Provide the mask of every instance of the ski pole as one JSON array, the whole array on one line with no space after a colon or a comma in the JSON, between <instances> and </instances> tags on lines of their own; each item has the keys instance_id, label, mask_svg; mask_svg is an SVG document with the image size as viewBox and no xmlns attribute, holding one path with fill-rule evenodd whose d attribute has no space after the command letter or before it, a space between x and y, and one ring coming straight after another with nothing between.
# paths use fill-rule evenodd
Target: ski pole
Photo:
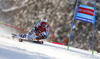
<instances>
[{"instance_id":1,"label":"ski pole","mask_svg":"<svg viewBox=\"0 0 100 59\"><path fill-rule=\"evenodd\" d=\"M22 31L26 31L23 29L22 29L12 26L2 23L0 23L1 24L12 28L17 29Z\"/></svg>"},{"instance_id":2,"label":"ski pole","mask_svg":"<svg viewBox=\"0 0 100 59\"><path fill-rule=\"evenodd\" d=\"M2 23L0 23L1 24L12 28L16 29L27 32L29 31L26 31L23 29L18 28L13 26ZM35 34L36 36L36 33L32 33Z\"/></svg>"}]
</instances>

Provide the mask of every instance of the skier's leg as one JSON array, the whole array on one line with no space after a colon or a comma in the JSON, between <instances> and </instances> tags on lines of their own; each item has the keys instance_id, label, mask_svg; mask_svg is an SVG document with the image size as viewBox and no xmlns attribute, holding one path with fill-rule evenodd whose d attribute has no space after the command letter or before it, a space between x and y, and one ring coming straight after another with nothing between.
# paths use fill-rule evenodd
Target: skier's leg
<instances>
[{"instance_id":1,"label":"skier's leg","mask_svg":"<svg viewBox=\"0 0 100 59\"><path fill-rule=\"evenodd\" d=\"M47 37L46 32L43 32L39 34L40 35L36 37L37 41L41 40L42 39L46 39ZM43 41L40 42L43 43Z\"/></svg>"},{"instance_id":2,"label":"skier's leg","mask_svg":"<svg viewBox=\"0 0 100 59\"><path fill-rule=\"evenodd\" d=\"M26 34L28 36L26 36L29 40L33 40L37 38L35 37L37 37L34 29L32 29Z\"/></svg>"},{"instance_id":3,"label":"skier's leg","mask_svg":"<svg viewBox=\"0 0 100 59\"><path fill-rule=\"evenodd\" d=\"M19 35L13 34L13 36L11 37L18 39L26 38L28 36L25 34Z\"/></svg>"},{"instance_id":4,"label":"skier's leg","mask_svg":"<svg viewBox=\"0 0 100 59\"><path fill-rule=\"evenodd\" d=\"M46 39L47 37L45 32L43 32L39 34L40 35L36 37L37 41L41 40L42 39Z\"/></svg>"},{"instance_id":5,"label":"skier's leg","mask_svg":"<svg viewBox=\"0 0 100 59\"><path fill-rule=\"evenodd\" d=\"M37 38L36 33L35 35L35 31L36 30L32 29L26 34L19 35L13 34L13 36L11 37L19 39L23 39L32 40Z\"/></svg>"},{"instance_id":6,"label":"skier's leg","mask_svg":"<svg viewBox=\"0 0 100 59\"><path fill-rule=\"evenodd\" d=\"M27 39L32 39L29 37L33 34L32 33L34 30L33 29L31 30L26 34L17 35L12 33L13 36L11 37L18 39L24 39L22 38Z\"/></svg>"},{"instance_id":7,"label":"skier's leg","mask_svg":"<svg viewBox=\"0 0 100 59\"><path fill-rule=\"evenodd\" d=\"M41 39L46 39L47 37L46 32L42 32L42 34L41 32L39 36L43 38Z\"/></svg>"}]
</instances>

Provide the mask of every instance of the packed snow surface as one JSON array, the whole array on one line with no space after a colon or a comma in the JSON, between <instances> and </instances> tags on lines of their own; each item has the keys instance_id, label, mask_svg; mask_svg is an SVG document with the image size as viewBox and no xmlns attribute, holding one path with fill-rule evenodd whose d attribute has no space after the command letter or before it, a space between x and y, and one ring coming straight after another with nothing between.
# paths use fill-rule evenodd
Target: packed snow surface
<instances>
[{"instance_id":1,"label":"packed snow surface","mask_svg":"<svg viewBox=\"0 0 100 59\"><path fill-rule=\"evenodd\" d=\"M44 41L44 44L39 44L31 42L24 41L22 42L18 42L18 40L12 38L7 36L2 36L1 34L0 39L0 59L100 59L100 53L94 52L94 54L93 56L91 51L90 51L79 49L71 47L70 47L68 52L67 47L68 46L60 45L59 45L51 43Z\"/></svg>"}]
</instances>

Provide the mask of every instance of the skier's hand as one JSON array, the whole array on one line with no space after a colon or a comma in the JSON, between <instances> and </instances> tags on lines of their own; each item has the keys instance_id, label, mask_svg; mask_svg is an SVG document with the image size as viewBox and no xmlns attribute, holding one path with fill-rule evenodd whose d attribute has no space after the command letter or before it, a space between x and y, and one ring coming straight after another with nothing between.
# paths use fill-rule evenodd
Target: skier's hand
<instances>
[{"instance_id":1,"label":"skier's hand","mask_svg":"<svg viewBox=\"0 0 100 59\"><path fill-rule=\"evenodd\" d=\"M39 36L39 33L36 33L36 36Z\"/></svg>"}]
</instances>

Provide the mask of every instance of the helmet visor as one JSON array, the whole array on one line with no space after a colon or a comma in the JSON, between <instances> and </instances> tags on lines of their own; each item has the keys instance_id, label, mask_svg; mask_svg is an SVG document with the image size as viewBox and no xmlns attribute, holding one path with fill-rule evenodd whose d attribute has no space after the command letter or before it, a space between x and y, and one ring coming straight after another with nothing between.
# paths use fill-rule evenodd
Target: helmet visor
<instances>
[{"instance_id":1,"label":"helmet visor","mask_svg":"<svg viewBox=\"0 0 100 59\"><path fill-rule=\"evenodd\" d=\"M48 22L42 22L42 26L45 26L47 23Z\"/></svg>"}]
</instances>

